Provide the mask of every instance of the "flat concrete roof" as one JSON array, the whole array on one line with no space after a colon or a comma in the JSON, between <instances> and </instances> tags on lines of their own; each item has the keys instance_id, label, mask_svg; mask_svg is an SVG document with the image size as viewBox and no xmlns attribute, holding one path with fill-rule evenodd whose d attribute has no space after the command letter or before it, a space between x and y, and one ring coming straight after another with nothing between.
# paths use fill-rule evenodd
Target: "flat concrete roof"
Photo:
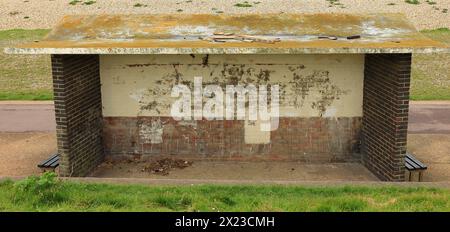
<instances>
[{"instance_id":1,"label":"flat concrete roof","mask_svg":"<svg viewBox=\"0 0 450 232\"><path fill-rule=\"evenodd\" d=\"M420 33L400 14L327 14L248 14L236 15L214 14L128 15L87 15L65 16L62 20L49 34L45 39L4 49L6 53L19 54L297 54L312 53L316 54L329 53L423 53L450 52L449 46L440 42L431 40Z\"/></svg>"}]
</instances>

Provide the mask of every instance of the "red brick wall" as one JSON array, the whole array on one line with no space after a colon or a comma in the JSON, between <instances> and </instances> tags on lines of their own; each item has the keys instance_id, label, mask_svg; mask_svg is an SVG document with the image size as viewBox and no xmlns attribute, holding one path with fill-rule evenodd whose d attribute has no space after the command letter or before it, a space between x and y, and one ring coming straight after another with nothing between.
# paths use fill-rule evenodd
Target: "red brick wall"
<instances>
[{"instance_id":1,"label":"red brick wall","mask_svg":"<svg viewBox=\"0 0 450 232\"><path fill-rule=\"evenodd\" d=\"M406 150L409 98L411 59L411 54L367 54L365 61L365 72L363 102L362 145L363 155L363 161L367 168L383 180L394 181L403 181L405 177L405 170L404 163Z\"/></svg>"},{"instance_id":2,"label":"red brick wall","mask_svg":"<svg viewBox=\"0 0 450 232\"><path fill-rule=\"evenodd\" d=\"M271 142L267 144L245 144L244 121L193 121L189 123L180 123L175 121L170 117L104 117L104 136L105 152L112 158L128 156L137 156L145 158L168 155L176 155L183 158L200 159L266 160L296 160L308 162L340 162L354 159L353 153L358 153L361 118L357 117L339 118L335 119L315 117L311 118L281 118L279 128L271 133ZM140 131L141 125L152 125L152 122L161 122L162 128L161 140L152 141L145 139Z\"/></svg>"},{"instance_id":3,"label":"red brick wall","mask_svg":"<svg viewBox=\"0 0 450 232\"><path fill-rule=\"evenodd\" d=\"M60 176L85 176L102 161L104 157L102 142L102 113L99 70L99 59L98 55L51 55L54 93L55 111L57 128L57 138L58 152L60 155Z\"/></svg>"}]
</instances>

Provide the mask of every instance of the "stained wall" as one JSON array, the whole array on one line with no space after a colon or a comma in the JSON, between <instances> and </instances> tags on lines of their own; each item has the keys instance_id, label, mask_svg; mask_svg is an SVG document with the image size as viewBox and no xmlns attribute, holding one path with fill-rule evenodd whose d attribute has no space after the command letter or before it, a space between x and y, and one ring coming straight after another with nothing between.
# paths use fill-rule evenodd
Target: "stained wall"
<instances>
[{"instance_id":1,"label":"stained wall","mask_svg":"<svg viewBox=\"0 0 450 232\"><path fill-rule=\"evenodd\" d=\"M150 157L172 155L188 158L235 159L253 159L302 160L308 162L316 162L344 161L352 159L354 153L359 153L363 93L364 55L100 55L100 70L104 125L104 145L107 155L113 157L133 156ZM176 121L171 117L170 110L177 98L171 97L172 86L183 83L193 91L195 77L203 77L203 87L213 84L218 85L225 91L226 85L263 86L279 85L280 93L280 115L278 129L271 131L260 131L260 121L238 120L188 120ZM203 103L209 99L204 96Z\"/></svg>"}]
</instances>

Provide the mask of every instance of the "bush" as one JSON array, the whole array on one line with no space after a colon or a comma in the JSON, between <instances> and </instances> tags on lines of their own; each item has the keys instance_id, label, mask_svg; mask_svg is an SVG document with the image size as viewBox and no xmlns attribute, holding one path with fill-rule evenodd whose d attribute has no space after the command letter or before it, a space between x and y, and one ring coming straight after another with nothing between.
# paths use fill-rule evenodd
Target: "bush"
<instances>
[{"instance_id":1,"label":"bush","mask_svg":"<svg viewBox=\"0 0 450 232\"><path fill-rule=\"evenodd\" d=\"M62 199L60 192L62 185L61 181L57 180L57 175L53 172L46 172L40 176L30 176L23 180L19 181L14 184L15 195L15 199L22 200L28 200L32 199L38 202L35 203L53 203L61 201Z\"/></svg>"}]
</instances>

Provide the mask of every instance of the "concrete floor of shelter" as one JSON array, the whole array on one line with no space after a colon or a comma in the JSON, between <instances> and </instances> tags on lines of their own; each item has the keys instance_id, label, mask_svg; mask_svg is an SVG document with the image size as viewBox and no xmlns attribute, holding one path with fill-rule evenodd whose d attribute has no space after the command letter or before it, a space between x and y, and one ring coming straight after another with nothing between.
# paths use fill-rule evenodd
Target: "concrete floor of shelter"
<instances>
[{"instance_id":1,"label":"concrete floor of shelter","mask_svg":"<svg viewBox=\"0 0 450 232\"><path fill-rule=\"evenodd\" d=\"M362 165L358 163L340 163L318 164L308 164L297 162L280 162L276 161L258 162L226 161L194 161L192 166L181 169L171 169L168 175L161 175L143 171L145 163L131 163L123 162L116 164L106 164L100 165L96 171L90 176L95 177L120 178L142 178L165 179L194 179L217 180L241 180L270 181L274 180L297 181L330 181L334 180L339 181L345 180L350 181L377 181L378 179Z\"/></svg>"}]
</instances>

